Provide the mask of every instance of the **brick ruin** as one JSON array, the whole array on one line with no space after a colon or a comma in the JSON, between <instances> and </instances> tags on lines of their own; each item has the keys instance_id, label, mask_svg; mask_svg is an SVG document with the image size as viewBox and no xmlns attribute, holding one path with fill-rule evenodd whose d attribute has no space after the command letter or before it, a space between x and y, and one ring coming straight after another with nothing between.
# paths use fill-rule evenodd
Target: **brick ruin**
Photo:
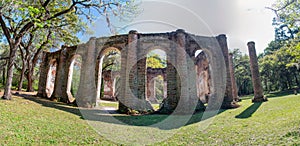
<instances>
[{"instance_id":1,"label":"brick ruin","mask_svg":"<svg viewBox=\"0 0 300 146\"><path fill-rule=\"evenodd\" d=\"M253 97L252 102L260 102L267 101L267 98L264 96L263 89L259 73L258 59L256 54L255 43L253 42L248 42L247 44L249 53L250 63L250 67L252 80L254 92L254 99Z\"/></svg>"},{"instance_id":2,"label":"brick ruin","mask_svg":"<svg viewBox=\"0 0 300 146\"><path fill-rule=\"evenodd\" d=\"M226 35L220 35L216 37L209 37L193 35L180 29L174 32L147 34L139 33L136 31L131 31L127 34L108 37L92 38L86 43L70 47L62 46L61 50L52 53L48 52L43 52L43 60L40 68L40 72L38 96L57 100L68 103L76 102L79 107L92 108L96 106L96 102L100 97L102 82L101 78L106 85L106 95L118 99L119 103L119 111L126 114L129 110L144 111L154 111L149 101L156 102L154 88L153 78L162 75L164 82L164 99L161 104L159 111L161 113L191 113L196 109L204 109L204 103L208 103L206 109L232 108L237 106L234 100L237 95L233 94L232 81L229 68L228 49ZM102 72L102 66L104 54L111 49L118 49L121 53L121 68L120 72ZM160 49L166 53L167 63L167 67L159 69L146 68L146 58L147 53L155 49ZM72 83L73 62L76 57L82 57L82 64L80 72L80 83L76 95L72 95L70 88ZM117 75L120 79L120 87L116 96L114 84ZM195 52L200 50L199 54L195 55Z\"/></svg>"}]
</instances>

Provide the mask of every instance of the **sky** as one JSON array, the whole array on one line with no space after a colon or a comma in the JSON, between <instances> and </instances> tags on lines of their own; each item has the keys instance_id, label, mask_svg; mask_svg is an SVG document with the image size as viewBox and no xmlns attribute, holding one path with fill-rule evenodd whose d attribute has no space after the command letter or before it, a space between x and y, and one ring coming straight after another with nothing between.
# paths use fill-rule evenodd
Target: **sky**
<instances>
[{"instance_id":1,"label":"sky","mask_svg":"<svg viewBox=\"0 0 300 146\"><path fill-rule=\"evenodd\" d=\"M141 0L139 7L141 11L138 16L129 22L116 22L116 25L120 27L118 31L120 33L127 33L131 30L136 30L141 33L170 32L180 28L185 30L186 32L198 35L207 36L216 36L220 34L226 34L229 48L231 50L238 47L243 53L247 53L247 42L254 41L256 44L257 53L262 53L270 41L274 39L274 29L272 26L272 20L275 15L272 11L264 7L271 6L276 0ZM81 37L82 42L86 42L90 36L101 37L111 35L105 23L101 18L89 28L96 33L92 35L86 35Z\"/></svg>"}]
</instances>

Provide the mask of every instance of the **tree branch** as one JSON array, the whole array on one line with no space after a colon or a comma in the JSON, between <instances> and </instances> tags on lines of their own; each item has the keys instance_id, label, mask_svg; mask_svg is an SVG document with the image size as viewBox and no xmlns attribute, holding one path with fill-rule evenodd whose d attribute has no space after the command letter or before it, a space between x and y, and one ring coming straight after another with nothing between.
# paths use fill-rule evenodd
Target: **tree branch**
<instances>
[{"instance_id":1,"label":"tree branch","mask_svg":"<svg viewBox=\"0 0 300 146\"><path fill-rule=\"evenodd\" d=\"M281 7L276 9L274 8L269 7L265 7L266 9L270 9L270 10L274 11L275 15L278 17L279 17L278 12L279 11L283 10L284 9L293 3L297 1L295 0L290 0L292 1L287 1L287 3Z\"/></svg>"},{"instance_id":2,"label":"tree branch","mask_svg":"<svg viewBox=\"0 0 300 146\"><path fill-rule=\"evenodd\" d=\"M12 42L11 36L9 30L6 25L4 21L2 16L4 15L0 12L0 23L5 36L6 37L9 44L10 44L11 46Z\"/></svg>"},{"instance_id":3,"label":"tree branch","mask_svg":"<svg viewBox=\"0 0 300 146\"><path fill-rule=\"evenodd\" d=\"M8 60L10 58L8 57L0 57L0 60Z\"/></svg>"},{"instance_id":4,"label":"tree branch","mask_svg":"<svg viewBox=\"0 0 300 146\"><path fill-rule=\"evenodd\" d=\"M51 32L50 28L48 31L48 35L47 36L46 41L43 42L40 47L39 47L34 55L32 62L32 66L33 68L36 64L40 53L44 47L48 44L51 37L52 32Z\"/></svg>"}]
</instances>

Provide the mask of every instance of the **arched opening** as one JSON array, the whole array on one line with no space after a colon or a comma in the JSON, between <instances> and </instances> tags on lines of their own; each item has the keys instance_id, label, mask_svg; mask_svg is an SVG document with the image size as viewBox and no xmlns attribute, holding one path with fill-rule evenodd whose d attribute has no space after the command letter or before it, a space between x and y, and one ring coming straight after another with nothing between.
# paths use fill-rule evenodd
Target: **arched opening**
<instances>
[{"instance_id":1,"label":"arched opening","mask_svg":"<svg viewBox=\"0 0 300 146\"><path fill-rule=\"evenodd\" d=\"M49 64L49 70L47 75L46 90L46 94L48 98L50 98L54 90L55 82L56 73L57 63L56 59L54 59L50 61Z\"/></svg>"},{"instance_id":2,"label":"arched opening","mask_svg":"<svg viewBox=\"0 0 300 146\"><path fill-rule=\"evenodd\" d=\"M71 62L69 69L68 81L67 88L67 93L70 101L72 102L76 98L80 82L81 67L82 63L82 57L79 55L74 55L76 56L72 57Z\"/></svg>"},{"instance_id":3,"label":"arched opening","mask_svg":"<svg viewBox=\"0 0 300 146\"><path fill-rule=\"evenodd\" d=\"M154 49L147 54L146 65L146 70L147 68L146 75L147 82L146 87L146 100L148 100L152 105L155 110L159 109L159 106L162 102L167 96L167 88L166 73L167 61L166 52L162 50L158 49Z\"/></svg>"},{"instance_id":4,"label":"arched opening","mask_svg":"<svg viewBox=\"0 0 300 146\"><path fill-rule=\"evenodd\" d=\"M118 90L120 86L120 79L121 59L121 52L117 48L111 47L106 49L101 52L98 58L99 65L98 66L98 70L97 91L97 100L101 99L102 100L116 101L118 100L117 96L119 95L119 90Z\"/></svg>"},{"instance_id":5,"label":"arched opening","mask_svg":"<svg viewBox=\"0 0 300 146\"><path fill-rule=\"evenodd\" d=\"M211 90L210 89L210 81L211 79L209 69L209 61L207 56L203 50L197 50L195 53L195 65L196 77L196 81L197 95L201 102L205 104L208 103L209 98Z\"/></svg>"}]
</instances>

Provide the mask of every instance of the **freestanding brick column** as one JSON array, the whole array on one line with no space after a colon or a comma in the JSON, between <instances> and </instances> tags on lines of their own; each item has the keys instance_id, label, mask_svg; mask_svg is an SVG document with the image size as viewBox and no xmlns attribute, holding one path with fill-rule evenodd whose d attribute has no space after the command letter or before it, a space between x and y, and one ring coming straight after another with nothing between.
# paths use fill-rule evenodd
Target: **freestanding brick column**
<instances>
[{"instance_id":1,"label":"freestanding brick column","mask_svg":"<svg viewBox=\"0 0 300 146\"><path fill-rule=\"evenodd\" d=\"M261 83L261 81L259 73L259 69L257 57L256 53L255 44L254 42L248 42L247 44L249 53L250 61L250 66L252 78L252 80L254 91L254 99L253 97L252 102L260 102L267 101L263 94L263 89Z\"/></svg>"},{"instance_id":2,"label":"freestanding brick column","mask_svg":"<svg viewBox=\"0 0 300 146\"><path fill-rule=\"evenodd\" d=\"M222 104L222 108L225 109L232 108L236 106L233 99L232 86L230 72L229 66L228 51L227 40L226 35L222 34L216 37L219 43L220 47L222 50L224 58L226 70L226 87L224 99Z\"/></svg>"},{"instance_id":3,"label":"freestanding brick column","mask_svg":"<svg viewBox=\"0 0 300 146\"><path fill-rule=\"evenodd\" d=\"M238 96L238 92L235 78L234 71L233 58L233 54L231 53L229 53L229 65L231 80L232 85L232 89L233 99L236 101L240 101L239 97Z\"/></svg>"}]
</instances>

